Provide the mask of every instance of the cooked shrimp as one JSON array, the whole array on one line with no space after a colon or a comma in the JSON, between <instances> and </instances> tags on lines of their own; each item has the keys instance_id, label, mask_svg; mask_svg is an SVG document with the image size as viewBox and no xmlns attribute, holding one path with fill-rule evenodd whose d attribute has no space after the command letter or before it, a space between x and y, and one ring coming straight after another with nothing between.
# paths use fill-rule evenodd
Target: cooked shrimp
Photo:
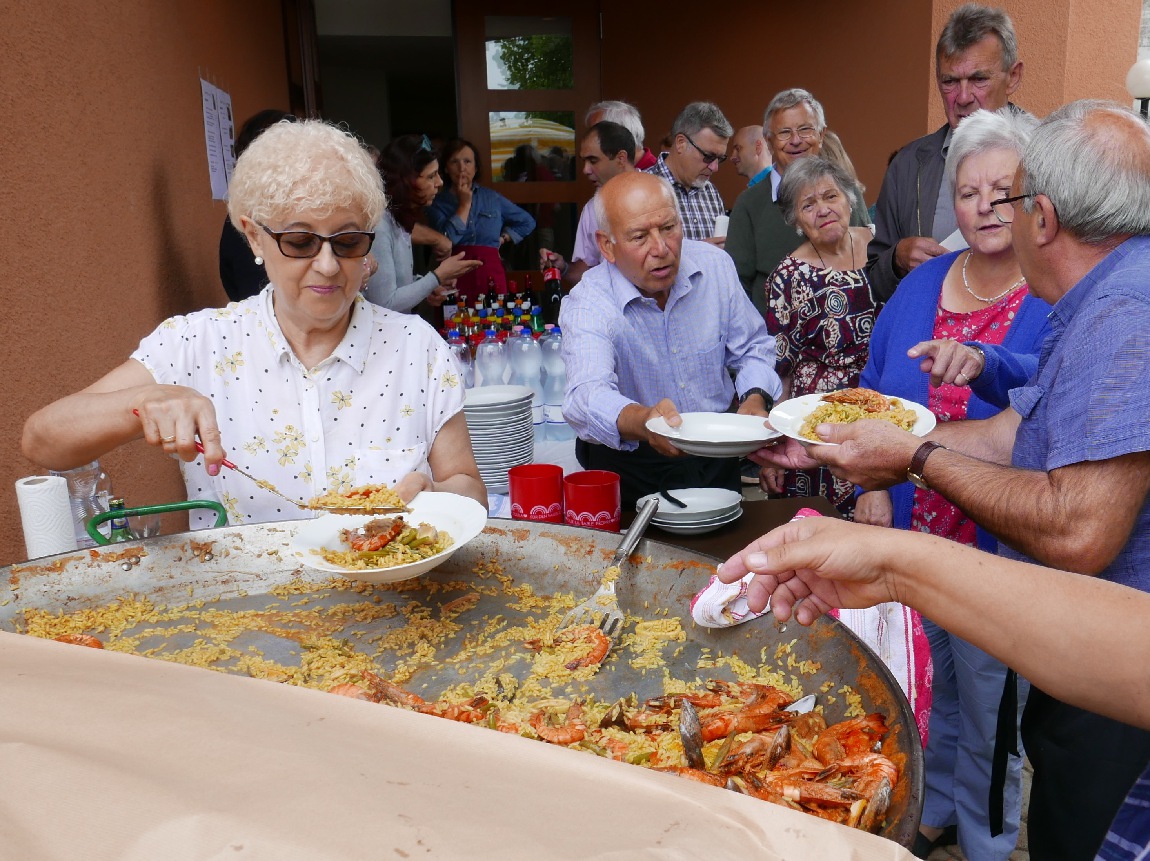
<instances>
[{"instance_id":1,"label":"cooked shrimp","mask_svg":"<svg viewBox=\"0 0 1150 861\"><path fill-rule=\"evenodd\" d=\"M858 406L868 412L885 412L891 408L891 403L889 399L878 392L867 388L849 388L825 394L821 399L823 402L832 403L849 404Z\"/></svg>"},{"instance_id":2,"label":"cooked shrimp","mask_svg":"<svg viewBox=\"0 0 1150 861\"><path fill-rule=\"evenodd\" d=\"M584 625L564 629L555 634L551 644L546 643L543 639L534 639L525 641L525 645L535 651L540 651L548 645L558 645L586 641L591 645L587 654L571 661L565 665L567 669L573 670L599 663L606 657L610 647L610 641L598 627L593 625Z\"/></svg>"},{"instance_id":3,"label":"cooked shrimp","mask_svg":"<svg viewBox=\"0 0 1150 861\"><path fill-rule=\"evenodd\" d=\"M351 683L341 683L329 689L329 693L375 703L380 702L380 697L363 689L358 685Z\"/></svg>"},{"instance_id":4,"label":"cooked shrimp","mask_svg":"<svg viewBox=\"0 0 1150 861\"><path fill-rule=\"evenodd\" d=\"M529 720L530 724L540 738L550 743L561 745L569 745L581 741L585 738L587 728L582 719L582 705L576 701L568 708L563 724L559 726L552 726L547 723L548 714L546 710L541 710L533 714Z\"/></svg>"},{"instance_id":5,"label":"cooked shrimp","mask_svg":"<svg viewBox=\"0 0 1150 861\"><path fill-rule=\"evenodd\" d=\"M90 648L103 649L104 645L99 639L92 635L86 634L65 634L54 638L56 641L68 644L90 647Z\"/></svg>"}]
</instances>

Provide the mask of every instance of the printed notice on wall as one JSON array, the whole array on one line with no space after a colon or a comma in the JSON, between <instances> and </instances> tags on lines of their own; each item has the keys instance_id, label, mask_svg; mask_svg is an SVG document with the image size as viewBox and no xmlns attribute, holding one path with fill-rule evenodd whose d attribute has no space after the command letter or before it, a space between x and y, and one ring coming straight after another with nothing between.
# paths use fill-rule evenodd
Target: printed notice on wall
<instances>
[{"instance_id":1,"label":"printed notice on wall","mask_svg":"<svg viewBox=\"0 0 1150 861\"><path fill-rule=\"evenodd\" d=\"M231 107L230 96L219 89L209 82L200 78L206 148L210 182L213 199L226 200L232 156L231 152L232 136ZM223 129L224 120L228 126L226 144Z\"/></svg>"}]
</instances>

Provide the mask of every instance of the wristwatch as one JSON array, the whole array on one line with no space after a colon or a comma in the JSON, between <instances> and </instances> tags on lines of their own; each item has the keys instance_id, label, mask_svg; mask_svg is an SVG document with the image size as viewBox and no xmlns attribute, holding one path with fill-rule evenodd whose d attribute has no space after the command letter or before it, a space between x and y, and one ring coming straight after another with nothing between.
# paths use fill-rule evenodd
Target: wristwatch
<instances>
[{"instance_id":1,"label":"wristwatch","mask_svg":"<svg viewBox=\"0 0 1150 861\"><path fill-rule=\"evenodd\" d=\"M945 449L946 447L936 441L926 441L920 445L913 455L910 465L907 470L907 479L917 487L926 490L930 489L923 475L923 471L928 457L937 449Z\"/></svg>"},{"instance_id":2,"label":"wristwatch","mask_svg":"<svg viewBox=\"0 0 1150 861\"><path fill-rule=\"evenodd\" d=\"M741 407L749 397L755 394L760 395L764 401L767 412L770 412L774 405L774 400L771 395L761 388L757 387L752 387L745 392L738 400Z\"/></svg>"}]
</instances>

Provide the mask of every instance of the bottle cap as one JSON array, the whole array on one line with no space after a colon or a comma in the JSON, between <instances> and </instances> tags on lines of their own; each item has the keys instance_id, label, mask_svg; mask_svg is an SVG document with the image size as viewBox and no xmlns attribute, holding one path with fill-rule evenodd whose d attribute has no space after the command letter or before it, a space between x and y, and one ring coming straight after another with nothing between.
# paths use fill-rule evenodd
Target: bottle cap
<instances>
[{"instance_id":1,"label":"bottle cap","mask_svg":"<svg viewBox=\"0 0 1150 861\"><path fill-rule=\"evenodd\" d=\"M459 330L452 328L448 333L449 338L457 338L461 336Z\"/></svg>"},{"instance_id":2,"label":"bottle cap","mask_svg":"<svg viewBox=\"0 0 1150 861\"><path fill-rule=\"evenodd\" d=\"M489 328L485 330L485 335L489 338L495 338L496 334L496 330Z\"/></svg>"},{"instance_id":3,"label":"bottle cap","mask_svg":"<svg viewBox=\"0 0 1150 861\"><path fill-rule=\"evenodd\" d=\"M531 311L532 315L538 315L542 314L542 307L537 305L531 307Z\"/></svg>"},{"instance_id":4,"label":"bottle cap","mask_svg":"<svg viewBox=\"0 0 1150 861\"><path fill-rule=\"evenodd\" d=\"M556 267L552 266L544 270L543 275L544 281L561 280L562 276L560 270Z\"/></svg>"}]
</instances>

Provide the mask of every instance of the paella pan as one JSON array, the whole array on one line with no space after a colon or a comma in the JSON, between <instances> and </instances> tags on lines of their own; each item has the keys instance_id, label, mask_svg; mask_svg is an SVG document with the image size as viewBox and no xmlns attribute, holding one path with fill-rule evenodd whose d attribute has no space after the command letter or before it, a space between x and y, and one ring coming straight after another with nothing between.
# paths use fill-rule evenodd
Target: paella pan
<instances>
[{"instance_id":1,"label":"paella pan","mask_svg":"<svg viewBox=\"0 0 1150 861\"><path fill-rule=\"evenodd\" d=\"M365 587L329 582L320 573L301 569L286 551L295 523L239 527L154 539L130 546L12 566L7 570L0 596L0 629L24 632L36 610L73 615L127 596L144 597L155 606L166 608L200 605L277 620L228 643L236 654L224 654L214 668L252 675L261 662L291 671L309 663L309 638L318 632L292 628L291 606L304 599L327 620L322 634L355 653L369 655L376 669L428 700L488 670L498 655L466 656L463 645L493 618L524 619L540 612L538 605L483 586L481 572L495 572L539 598L590 595L618 537L564 526L515 522L490 526L446 564L420 580L388 587ZM793 625L782 631L766 621L717 632L693 627L687 618L681 640L660 652L658 664L616 659L605 670L579 682L581 695L608 701L632 693L643 699L664 694L666 678L733 680L736 665L780 662L782 672L809 692L817 692L829 722L843 719L852 708L885 714L891 729L883 751L897 757L905 772L892 799L884 835L907 846L917 830L922 781L921 752L907 704L883 665L839 623L826 618L808 630ZM646 619L684 615L691 596L705 583L715 563L711 558L649 540L642 542L618 581L619 602L627 612ZM387 638L419 616L439 618L450 605L453 629L433 642L431 651L400 647ZM149 622L137 652L190 652L203 631ZM409 610L365 620L339 609L366 603L399 606ZM142 621L127 635L145 631Z\"/></svg>"}]
</instances>

